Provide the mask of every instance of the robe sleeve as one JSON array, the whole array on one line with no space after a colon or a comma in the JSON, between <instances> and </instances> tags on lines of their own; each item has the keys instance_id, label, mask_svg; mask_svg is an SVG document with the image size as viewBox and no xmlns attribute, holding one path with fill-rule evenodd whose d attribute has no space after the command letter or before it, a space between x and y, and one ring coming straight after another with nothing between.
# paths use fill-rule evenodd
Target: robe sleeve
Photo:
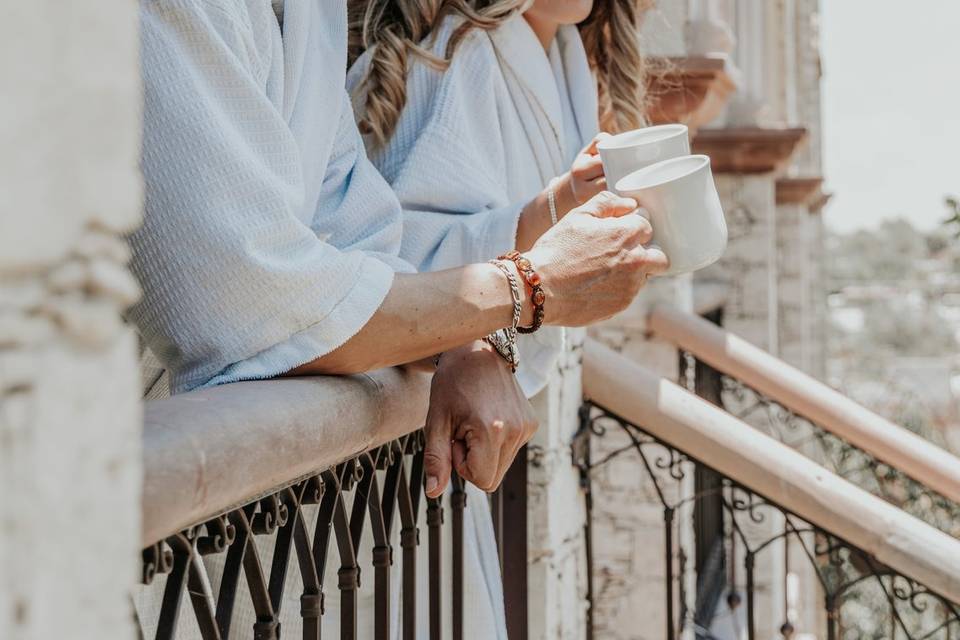
<instances>
[{"instance_id":1,"label":"robe sleeve","mask_svg":"<svg viewBox=\"0 0 960 640\"><path fill-rule=\"evenodd\" d=\"M425 272L488 260L515 247L519 216L526 202L511 202L507 196L506 158L498 114L498 101L508 100L491 43L485 34L473 31L459 46L448 70L439 72L421 63L413 62L408 79L407 103L394 134L384 148L371 148L371 158L390 183L405 210L401 256ZM357 83L365 71L366 59L362 57L350 74L348 82ZM443 52L446 37L455 25L448 24L434 46L435 51Z\"/></svg>"},{"instance_id":2,"label":"robe sleeve","mask_svg":"<svg viewBox=\"0 0 960 640\"><path fill-rule=\"evenodd\" d=\"M238 380L271 377L330 352L354 335L378 309L391 286L394 270L374 254L363 250L341 251L322 240L310 226L311 216L302 216L304 189L299 148L281 113L268 98L265 83L272 48L262 46L262 35L219 5L186 0L159 0L141 3L145 103L142 165L145 178L145 224L130 237L134 255L132 267L143 287L143 299L129 313L148 345L171 372L172 392ZM340 108L333 113L316 115L340 127Z\"/></svg>"}]
</instances>

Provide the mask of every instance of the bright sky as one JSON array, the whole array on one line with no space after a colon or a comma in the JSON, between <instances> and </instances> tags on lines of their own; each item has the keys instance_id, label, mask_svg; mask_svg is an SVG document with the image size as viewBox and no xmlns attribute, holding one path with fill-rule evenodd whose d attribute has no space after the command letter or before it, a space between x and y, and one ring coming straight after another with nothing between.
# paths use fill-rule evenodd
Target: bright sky
<instances>
[{"instance_id":1,"label":"bright sky","mask_svg":"<svg viewBox=\"0 0 960 640\"><path fill-rule=\"evenodd\" d=\"M824 156L826 188L836 194L824 212L828 226L841 231L872 226L881 218L907 217L919 228L930 229L945 216L944 196L949 193L960 195L960 0L821 0L821 26L823 69Z\"/></svg>"}]
</instances>

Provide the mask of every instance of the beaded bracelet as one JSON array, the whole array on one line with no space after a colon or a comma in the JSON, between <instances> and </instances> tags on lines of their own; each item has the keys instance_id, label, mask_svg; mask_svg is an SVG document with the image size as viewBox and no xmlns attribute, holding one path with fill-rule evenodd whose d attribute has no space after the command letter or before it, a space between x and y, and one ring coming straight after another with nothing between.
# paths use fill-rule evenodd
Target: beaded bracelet
<instances>
[{"instance_id":1,"label":"beaded bracelet","mask_svg":"<svg viewBox=\"0 0 960 640\"><path fill-rule=\"evenodd\" d=\"M545 313L544 309L545 297L540 276L526 257L514 250L503 255L498 258L513 261L525 282L531 289L530 300L534 306L533 317L533 323L528 327L518 327L517 332L524 334L529 334L535 332L542 326Z\"/></svg>"}]
</instances>

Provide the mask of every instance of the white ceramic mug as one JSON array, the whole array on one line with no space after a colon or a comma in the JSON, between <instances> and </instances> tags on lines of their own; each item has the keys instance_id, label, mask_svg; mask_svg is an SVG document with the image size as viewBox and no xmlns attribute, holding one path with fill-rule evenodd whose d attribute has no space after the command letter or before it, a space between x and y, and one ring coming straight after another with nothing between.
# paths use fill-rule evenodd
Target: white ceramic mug
<instances>
[{"instance_id":1,"label":"white ceramic mug","mask_svg":"<svg viewBox=\"0 0 960 640\"><path fill-rule=\"evenodd\" d=\"M661 248L670 261L670 268L662 275L674 275L690 272L708 266L720 258L726 248L728 235L724 215L711 170L709 157L702 155L691 155L663 161L633 172L616 183L615 190L622 196L634 198L644 210L653 228L652 243Z\"/></svg>"},{"instance_id":2,"label":"white ceramic mug","mask_svg":"<svg viewBox=\"0 0 960 640\"><path fill-rule=\"evenodd\" d=\"M596 145L602 160L608 187L612 188L620 179L637 170L660 161L690 154L688 127L681 124L667 124L638 129L605 138Z\"/></svg>"}]
</instances>

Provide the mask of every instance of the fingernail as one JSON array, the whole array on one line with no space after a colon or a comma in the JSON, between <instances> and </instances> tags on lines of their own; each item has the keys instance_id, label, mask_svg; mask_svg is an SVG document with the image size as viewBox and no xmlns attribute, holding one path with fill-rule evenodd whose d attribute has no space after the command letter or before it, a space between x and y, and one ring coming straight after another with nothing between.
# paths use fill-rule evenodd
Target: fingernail
<instances>
[{"instance_id":1,"label":"fingernail","mask_svg":"<svg viewBox=\"0 0 960 640\"><path fill-rule=\"evenodd\" d=\"M439 484L439 479L435 476L428 476L426 483L426 492L431 493L437 488Z\"/></svg>"}]
</instances>

